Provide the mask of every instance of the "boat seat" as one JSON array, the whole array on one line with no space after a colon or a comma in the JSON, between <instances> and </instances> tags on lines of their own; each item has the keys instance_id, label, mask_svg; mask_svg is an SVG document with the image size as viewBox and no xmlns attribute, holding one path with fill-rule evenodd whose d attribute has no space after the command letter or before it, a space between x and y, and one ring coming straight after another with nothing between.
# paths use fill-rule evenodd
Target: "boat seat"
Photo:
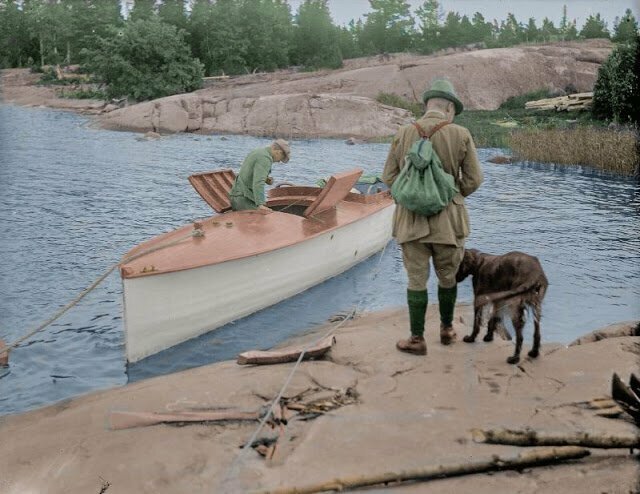
<instances>
[{"instance_id":1,"label":"boat seat","mask_svg":"<svg viewBox=\"0 0 640 494\"><path fill-rule=\"evenodd\" d=\"M236 176L235 172L230 169L219 170L199 173L189 176L189 181L205 202L217 212L222 213L231 209L229 194L235 180Z\"/></svg>"}]
</instances>

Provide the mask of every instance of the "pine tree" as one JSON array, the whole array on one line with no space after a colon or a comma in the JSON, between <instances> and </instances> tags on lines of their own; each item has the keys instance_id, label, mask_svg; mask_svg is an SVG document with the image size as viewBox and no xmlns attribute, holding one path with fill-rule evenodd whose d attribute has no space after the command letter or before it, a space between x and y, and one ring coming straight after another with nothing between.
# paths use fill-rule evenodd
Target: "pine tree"
<instances>
[{"instance_id":1,"label":"pine tree","mask_svg":"<svg viewBox=\"0 0 640 494\"><path fill-rule=\"evenodd\" d=\"M419 31L416 35L415 45L418 50L423 53L430 53L440 48L440 30L443 17L440 11L440 6L438 0L425 0L415 12L419 27Z\"/></svg>"},{"instance_id":2,"label":"pine tree","mask_svg":"<svg viewBox=\"0 0 640 494\"><path fill-rule=\"evenodd\" d=\"M152 18L156 16L155 4L155 0L134 0L134 4L132 9L129 15L129 19L133 21L138 20L147 20Z\"/></svg>"},{"instance_id":3,"label":"pine tree","mask_svg":"<svg viewBox=\"0 0 640 494\"><path fill-rule=\"evenodd\" d=\"M404 51L411 46L414 30L414 20L411 15L409 3L403 0L369 0L372 11L367 13L362 35L364 43L372 48L375 53L387 53Z\"/></svg>"},{"instance_id":4,"label":"pine tree","mask_svg":"<svg viewBox=\"0 0 640 494\"><path fill-rule=\"evenodd\" d=\"M294 63L316 68L323 67L336 68L341 66L342 60L339 44L339 31L333 23L326 0L305 0L299 7L296 17L296 24L293 37L294 41L292 55Z\"/></svg>"},{"instance_id":5,"label":"pine tree","mask_svg":"<svg viewBox=\"0 0 640 494\"><path fill-rule=\"evenodd\" d=\"M187 19L185 9L184 0L163 0L158 9L158 15L162 21L168 24L176 26L179 29L186 29L187 25Z\"/></svg>"},{"instance_id":6,"label":"pine tree","mask_svg":"<svg viewBox=\"0 0 640 494\"><path fill-rule=\"evenodd\" d=\"M638 30L638 23L633 15L631 9L626 9L625 14L621 19L616 19L616 23L614 24L613 41L620 43L633 43L636 38Z\"/></svg>"},{"instance_id":7,"label":"pine tree","mask_svg":"<svg viewBox=\"0 0 640 494\"><path fill-rule=\"evenodd\" d=\"M607 28L606 22L602 19L599 13L595 15L590 15L587 19L582 29L578 35L582 38L588 39L595 38L609 38L610 34Z\"/></svg>"}]
</instances>

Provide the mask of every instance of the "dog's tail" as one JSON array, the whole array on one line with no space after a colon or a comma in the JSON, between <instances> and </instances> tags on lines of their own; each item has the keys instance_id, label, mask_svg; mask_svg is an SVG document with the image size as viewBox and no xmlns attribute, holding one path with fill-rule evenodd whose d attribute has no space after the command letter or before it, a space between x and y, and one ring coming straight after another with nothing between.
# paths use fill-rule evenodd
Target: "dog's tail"
<instances>
[{"instance_id":1,"label":"dog's tail","mask_svg":"<svg viewBox=\"0 0 640 494\"><path fill-rule=\"evenodd\" d=\"M489 304L515 297L522 294L533 290L537 291L546 286L546 279L537 279L535 280L526 282L513 289L479 296L475 298L474 304L476 308L482 307Z\"/></svg>"}]
</instances>

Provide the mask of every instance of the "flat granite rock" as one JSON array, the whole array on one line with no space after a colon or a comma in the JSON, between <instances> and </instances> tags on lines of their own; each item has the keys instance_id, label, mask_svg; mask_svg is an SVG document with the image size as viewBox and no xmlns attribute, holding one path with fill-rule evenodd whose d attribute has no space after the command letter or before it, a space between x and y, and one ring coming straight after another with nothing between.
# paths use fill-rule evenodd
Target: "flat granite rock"
<instances>
[{"instance_id":1,"label":"flat granite rock","mask_svg":"<svg viewBox=\"0 0 640 494\"><path fill-rule=\"evenodd\" d=\"M335 332L337 342L324 360L302 362L284 395L299 405L305 401L328 405L326 412L289 417L288 426L265 426L264 435L280 437L272 459L265 459L252 449L240 450L257 429L257 422L196 424L180 427L160 425L113 431L107 427L111 410L161 412L227 408L249 411L261 409L278 395L294 364L246 366L223 362L83 396L28 413L0 418L0 492L14 494L30 492L67 493L105 492L113 493L232 493L286 486L296 487L346 476L364 476L442 464L456 464L520 452L518 447L473 443L470 430L474 428L529 428L551 432L589 431L616 434L637 434L637 428L627 420L602 418L584 403L608 396L613 371L625 379L638 368L640 337L626 336L573 347L544 343L539 359L525 357L530 341L525 341L522 360L516 367L505 362L514 342L500 340L443 346L438 341L437 310L428 310L426 339L428 356L405 355L395 350L395 341L407 333L406 309L367 314L346 323ZM595 451L582 461L512 472L476 475L386 487L383 492L465 492L483 493L510 492L532 493L637 492L640 464L628 450ZM294 343L308 342L326 333L329 325L298 339ZM456 308L456 320L471 321L469 305ZM458 322L459 338L471 328Z\"/></svg>"}]
</instances>

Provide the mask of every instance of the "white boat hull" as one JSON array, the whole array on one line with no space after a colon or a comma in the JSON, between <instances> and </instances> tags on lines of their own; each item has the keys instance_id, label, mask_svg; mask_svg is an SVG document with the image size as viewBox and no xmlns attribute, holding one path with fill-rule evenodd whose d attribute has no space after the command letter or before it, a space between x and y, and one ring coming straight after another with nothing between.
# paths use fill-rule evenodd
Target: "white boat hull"
<instances>
[{"instance_id":1,"label":"white boat hull","mask_svg":"<svg viewBox=\"0 0 640 494\"><path fill-rule=\"evenodd\" d=\"M123 279L126 346L128 362L136 361L281 301L341 273L383 248L391 238L393 206L389 206L357 221L290 246L247 257L211 265L150 276Z\"/></svg>"}]
</instances>

